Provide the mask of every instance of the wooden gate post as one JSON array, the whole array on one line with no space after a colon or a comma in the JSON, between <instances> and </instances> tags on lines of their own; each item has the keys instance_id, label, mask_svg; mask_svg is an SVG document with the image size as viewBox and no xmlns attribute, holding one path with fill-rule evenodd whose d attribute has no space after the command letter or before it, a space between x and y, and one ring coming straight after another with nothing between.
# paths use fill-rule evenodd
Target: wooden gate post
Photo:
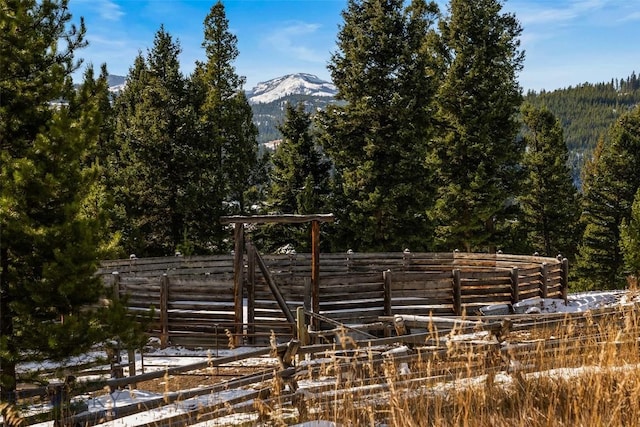
<instances>
[{"instance_id":1,"label":"wooden gate post","mask_svg":"<svg viewBox=\"0 0 640 427\"><path fill-rule=\"evenodd\" d=\"M255 297L256 269L256 252L255 247L252 242L248 242L247 247L247 292L247 321L248 325L247 330L248 338L250 344L255 344Z\"/></svg>"},{"instance_id":2,"label":"wooden gate post","mask_svg":"<svg viewBox=\"0 0 640 427\"><path fill-rule=\"evenodd\" d=\"M234 239L235 243L234 250L234 305L235 309L234 318L235 329L234 338L234 345L239 347L242 343L243 335L243 276L244 267L243 263L244 251L244 224L240 222L236 222L234 225Z\"/></svg>"},{"instance_id":3,"label":"wooden gate post","mask_svg":"<svg viewBox=\"0 0 640 427\"><path fill-rule=\"evenodd\" d=\"M320 275L319 277L320 269L320 222L317 220L311 220L312 230L312 255L311 278L311 282L312 288L311 292L312 312L315 314L320 314L320 298L319 285ZM318 320L314 317L312 320L312 325L314 326L314 330L319 330Z\"/></svg>"}]
</instances>

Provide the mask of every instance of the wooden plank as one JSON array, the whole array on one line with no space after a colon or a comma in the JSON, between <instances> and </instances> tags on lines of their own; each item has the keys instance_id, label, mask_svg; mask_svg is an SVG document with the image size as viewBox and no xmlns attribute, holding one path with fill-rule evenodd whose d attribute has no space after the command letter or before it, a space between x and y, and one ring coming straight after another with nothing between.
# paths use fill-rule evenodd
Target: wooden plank
<instances>
[{"instance_id":1,"label":"wooden plank","mask_svg":"<svg viewBox=\"0 0 640 427\"><path fill-rule=\"evenodd\" d=\"M383 290L376 290L374 291L343 292L339 293L323 294L321 300L321 304L330 302L335 301L342 301L346 299L357 300L359 301L372 299L379 300L385 300L385 294Z\"/></svg>"},{"instance_id":2,"label":"wooden plank","mask_svg":"<svg viewBox=\"0 0 640 427\"><path fill-rule=\"evenodd\" d=\"M476 279L462 279L461 281L463 287L473 288L474 287L480 288L485 287L490 287L494 286L498 287L503 286L511 286L511 278L510 277L506 278L498 278Z\"/></svg>"},{"instance_id":3,"label":"wooden plank","mask_svg":"<svg viewBox=\"0 0 640 427\"><path fill-rule=\"evenodd\" d=\"M512 290L510 286L505 286L501 287L494 287L472 288L462 288L461 295L468 299L474 296L474 295L481 296L491 295L498 294L512 295Z\"/></svg>"},{"instance_id":4,"label":"wooden plank","mask_svg":"<svg viewBox=\"0 0 640 427\"><path fill-rule=\"evenodd\" d=\"M480 280L493 279L497 280L502 279L510 279L511 275L511 269L495 270L496 269L484 270L470 270L461 268L461 280Z\"/></svg>"},{"instance_id":5,"label":"wooden plank","mask_svg":"<svg viewBox=\"0 0 640 427\"><path fill-rule=\"evenodd\" d=\"M377 293L380 295L384 295L384 290L382 284L358 285L352 285L339 287L325 288L321 288L321 296L320 300L323 300L328 297L339 295L347 295L351 298L359 298L358 295L359 293L366 294L373 293Z\"/></svg>"},{"instance_id":6,"label":"wooden plank","mask_svg":"<svg viewBox=\"0 0 640 427\"><path fill-rule=\"evenodd\" d=\"M263 215L241 216L224 216L220 217L220 223L223 225L235 223L236 224L253 224L268 223L291 224L296 224L307 223L312 221L321 222L332 222L336 219L333 214L296 215L294 214L282 214L280 215Z\"/></svg>"},{"instance_id":7,"label":"wooden plank","mask_svg":"<svg viewBox=\"0 0 640 427\"><path fill-rule=\"evenodd\" d=\"M520 293L527 292L534 292L539 293L540 291L541 286L541 282L529 282L531 283L520 284L519 289L520 289Z\"/></svg>"},{"instance_id":8,"label":"wooden plank","mask_svg":"<svg viewBox=\"0 0 640 427\"><path fill-rule=\"evenodd\" d=\"M511 303L511 293L507 294L499 294L482 296L478 295L468 296L463 296L462 301L463 305L472 305L470 304L479 305L489 305L495 303Z\"/></svg>"},{"instance_id":9,"label":"wooden plank","mask_svg":"<svg viewBox=\"0 0 640 427\"><path fill-rule=\"evenodd\" d=\"M197 327L209 325L211 328L217 324L220 325L235 325L232 311L226 314L218 313L211 313L207 315L181 312L171 312L169 315L169 321L172 328L175 328L177 324L184 323L188 327Z\"/></svg>"},{"instance_id":10,"label":"wooden plank","mask_svg":"<svg viewBox=\"0 0 640 427\"><path fill-rule=\"evenodd\" d=\"M418 298L424 300L428 300L432 298L453 298L453 290L451 288L444 290L439 290L424 292L416 292L412 290L394 290L392 301L405 298Z\"/></svg>"},{"instance_id":11,"label":"wooden plank","mask_svg":"<svg viewBox=\"0 0 640 427\"><path fill-rule=\"evenodd\" d=\"M392 282L392 291L394 292L408 290L408 291L423 292L446 290L451 290L453 283L450 272L448 272L449 278L441 280L426 282Z\"/></svg>"},{"instance_id":12,"label":"wooden plank","mask_svg":"<svg viewBox=\"0 0 640 427\"><path fill-rule=\"evenodd\" d=\"M191 302L184 301L186 302L170 303L169 306L169 310L172 311L195 312L202 313L203 317L208 313L235 313L234 306L232 303L226 304L212 305L214 304L198 305Z\"/></svg>"},{"instance_id":13,"label":"wooden plank","mask_svg":"<svg viewBox=\"0 0 640 427\"><path fill-rule=\"evenodd\" d=\"M424 306L441 305L445 304L453 306L453 296L442 296L426 299L393 299L392 306L395 310L399 307L408 306Z\"/></svg>"},{"instance_id":14,"label":"wooden plank","mask_svg":"<svg viewBox=\"0 0 640 427\"><path fill-rule=\"evenodd\" d=\"M392 282L397 283L426 282L437 281L445 279L451 280L451 270L449 266L437 266L443 268L443 271L421 271L399 272L390 272Z\"/></svg>"},{"instance_id":15,"label":"wooden plank","mask_svg":"<svg viewBox=\"0 0 640 427\"><path fill-rule=\"evenodd\" d=\"M539 293L539 289L531 289L527 290L522 290L520 291L520 295L521 301L534 298L538 298L540 296Z\"/></svg>"},{"instance_id":16,"label":"wooden plank","mask_svg":"<svg viewBox=\"0 0 640 427\"><path fill-rule=\"evenodd\" d=\"M320 310L323 311L327 310L331 311L338 310L347 310L358 311L362 309L369 308L375 308L383 310L383 299L381 298L378 300L360 300L356 301L326 302L321 302L320 306Z\"/></svg>"},{"instance_id":17,"label":"wooden plank","mask_svg":"<svg viewBox=\"0 0 640 427\"><path fill-rule=\"evenodd\" d=\"M215 276L192 276L188 277L172 277L171 280L172 288L183 288L187 289L192 288L209 288L226 287L233 288L233 280L227 280L219 278Z\"/></svg>"},{"instance_id":18,"label":"wooden plank","mask_svg":"<svg viewBox=\"0 0 640 427\"><path fill-rule=\"evenodd\" d=\"M350 273L342 275L337 275L325 277L321 276L320 279L321 287L340 286L344 284L355 283L378 283L382 285L384 282L383 271L370 273L362 274L358 274Z\"/></svg>"}]
</instances>

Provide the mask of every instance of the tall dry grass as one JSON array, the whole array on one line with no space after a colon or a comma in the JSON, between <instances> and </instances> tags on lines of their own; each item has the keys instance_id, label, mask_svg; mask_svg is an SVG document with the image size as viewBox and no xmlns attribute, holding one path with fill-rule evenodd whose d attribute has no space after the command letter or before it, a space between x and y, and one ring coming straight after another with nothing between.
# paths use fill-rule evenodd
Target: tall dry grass
<instances>
[{"instance_id":1,"label":"tall dry grass","mask_svg":"<svg viewBox=\"0 0 640 427\"><path fill-rule=\"evenodd\" d=\"M333 358L315 372L315 376L335 379L322 385L305 387L304 398L297 404L299 411L296 421L328 419L342 426L577 426L627 426L640 425L640 373L638 340L640 331L636 307L624 307L614 311L601 311L545 321L515 323L506 340L500 343L490 334L479 334L463 337L455 331L448 333L439 332L439 346L415 346L410 357L383 357L373 348L344 352L342 357ZM291 423L291 418L275 419L272 425Z\"/></svg>"}]
</instances>

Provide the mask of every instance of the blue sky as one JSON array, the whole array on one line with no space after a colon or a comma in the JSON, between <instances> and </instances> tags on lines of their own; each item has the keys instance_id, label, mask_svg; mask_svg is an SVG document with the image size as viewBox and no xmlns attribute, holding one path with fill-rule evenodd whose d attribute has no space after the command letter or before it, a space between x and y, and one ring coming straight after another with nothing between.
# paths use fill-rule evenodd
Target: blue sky
<instances>
[{"instance_id":1,"label":"blue sky","mask_svg":"<svg viewBox=\"0 0 640 427\"><path fill-rule=\"evenodd\" d=\"M523 70L520 74L520 84L526 90L551 90L587 82L595 83L628 76L633 71L640 73L640 0L506 0L503 10L515 13L523 28L521 41L526 57ZM346 7L347 0L225 0L224 5L230 29L237 37L240 54L235 64L237 73L248 80L244 88L249 89L259 82L290 73L307 72L328 80L330 76L326 69L331 53L335 51L338 28L342 23L341 11ZM202 47L203 21L215 0L70 0L70 9L76 21L83 15L87 26L87 38L90 45L76 54L97 67L105 61L111 74L126 75L138 51L145 53L152 46L154 35L161 25L179 42L183 51L180 58L184 74L192 72L195 61L205 59ZM442 10L446 11L447 1L438 0Z\"/></svg>"}]
</instances>

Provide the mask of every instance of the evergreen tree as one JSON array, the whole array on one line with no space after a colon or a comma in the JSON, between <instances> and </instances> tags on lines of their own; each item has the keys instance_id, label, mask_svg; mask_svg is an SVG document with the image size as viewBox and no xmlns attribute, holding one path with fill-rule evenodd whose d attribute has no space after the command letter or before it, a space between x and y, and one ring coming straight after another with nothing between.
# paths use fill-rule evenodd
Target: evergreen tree
<instances>
[{"instance_id":1,"label":"evergreen tree","mask_svg":"<svg viewBox=\"0 0 640 427\"><path fill-rule=\"evenodd\" d=\"M256 185L260 185L259 178L255 171L259 168L258 157L257 128L253 122L253 112L243 91L238 91L229 101L228 118L228 129L225 133L223 152L223 174L226 185L227 202L231 208L231 214L245 215L249 213L249 204L258 202L260 200L250 199L249 191Z\"/></svg>"},{"instance_id":2,"label":"evergreen tree","mask_svg":"<svg viewBox=\"0 0 640 427\"><path fill-rule=\"evenodd\" d=\"M245 79L237 75L233 64L239 53L237 47L237 38L229 30L229 25L222 2L218 1L211 9L204 22L204 40L202 44L207 58L206 63L198 63L191 79L193 98L199 115L200 151L203 155L202 167L199 171L200 179L194 192L201 195L203 203L199 218L205 218L211 225L206 229L200 229L214 239L217 250L222 250L222 230L219 224L219 217L224 214L245 212L246 208L245 196L252 185L251 178L256 176L255 170L258 166L257 155L257 132L252 122L252 112L241 89Z\"/></svg>"},{"instance_id":3,"label":"evergreen tree","mask_svg":"<svg viewBox=\"0 0 640 427\"><path fill-rule=\"evenodd\" d=\"M285 108L285 121L278 129L284 137L272 157L273 167L271 174L271 185L267 202L268 209L277 213L296 214L310 214L324 212L326 208L326 197L328 193L328 185L330 164L322 155L311 131L311 115L304 110L304 105L299 103L297 107L287 104ZM309 189L305 184L310 184Z\"/></svg>"},{"instance_id":4,"label":"evergreen tree","mask_svg":"<svg viewBox=\"0 0 640 427\"><path fill-rule=\"evenodd\" d=\"M113 162L116 168L113 185L118 207L115 223L120 225L125 251L142 256L161 256L173 253L179 246L188 230L186 225L190 210L197 201L188 199L187 188L193 176L193 164L191 144L195 136L195 117L188 103L186 81L179 69L180 45L161 27L154 38L154 45L145 58L139 55L129 73L126 87L117 100L116 142L119 149Z\"/></svg>"},{"instance_id":5,"label":"evergreen tree","mask_svg":"<svg viewBox=\"0 0 640 427\"><path fill-rule=\"evenodd\" d=\"M306 112L304 104L300 103L295 107L288 103L285 108L285 121L278 127L283 137L272 157L272 167L270 175L270 184L266 204L268 212L283 214L310 214L327 212L327 198L329 191L329 177L330 163L321 153L311 129L312 121L310 113ZM267 225L262 236L264 250L273 250L286 245L291 245L298 250L309 250L308 225L298 228L292 226L284 227L280 225L271 226Z\"/></svg>"},{"instance_id":6,"label":"evergreen tree","mask_svg":"<svg viewBox=\"0 0 640 427\"><path fill-rule=\"evenodd\" d=\"M523 214L522 218L523 226L529 233L529 239L533 249L547 256L555 256L559 253L574 258L577 245L577 226L580 214L580 208L577 191L573 185L570 171L567 165L567 149L564 141L562 127L554 115L547 108L537 108L525 103L522 109L522 118L524 125L524 139L526 150L522 161L525 172L522 194L517 198Z\"/></svg>"},{"instance_id":7,"label":"evergreen tree","mask_svg":"<svg viewBox=\"0 0 640 427\"><path fill-rule=\"evenodd\" d=\"M501 243L499 232L508 217L511 198L516 192L518 182L517 171L523 148L516 138L519 128L517 118L522 97L516 76L522 67L524 55L519 49L519 37L522 30L514 15L501 12L502 6L498 0L451 0L448 17L440 21L438 57L447 72L437 94L439 106L438 116L442 124L442 135L435 141L432 161L438 172L438 200L431 216L437 223L437 235L442 248L468 251L482 249L495 250L495 246Z\"/></svg>"},{"instance_id":8,"label":"evergreen tree","mask_svg":"<svg viewBox=\"0 0 640 427\"><path fill-rule=\"evenodd\" d=\"M95 84L89 72L86 85L76 93L71 76L80 64L74 60L74 51L85 46L83 20L78 27L72 24L67 1L61 0L3 1L0 25L0 362L2 369L0 388L3 401L13 401L16 384L16 364L20 361L64 358L85 351L101 336L95 313L87 308L98 301L103 289L102 281L94 275L103 254L103 216L100 211L98 174L95 159L101 123L100 100L93 90Z\"/></svg>"},{"instance_id":9,"label":"evergreen tree","mask_svg":"<svg viewBox=\"0 0 640 427\"><path fill-rule=\"evenodd\" d=\"M429 37L437 12L437 5L420 0L413 0L406 8L403 0L350 0L343 14L344 22L338 34L338 52L333 54L329 66L333 81L338 89L337 98L346 103L330 106L319 117L322 147L335 164L337 189L343 191L334 198L345 204L333 206L337 219L334 238L334 249L373 250L426 249L429 245L431 228L425 212L431 203L430 174L425 165L427 143L432 133L433 98L438 82L432 71Z\"/></svg>"},{"instance_id":10,"label":"evergreen tree","mask_svg":"<svg viewBox=\"0 0 640 427\"><path fill-rule=\"evenodd\" d=\"M576 265L581 287L587 289L613 289L623 287L626 282L624 271L624 261L620 241L620 226L624 220L629 221L634 197L640 185L640 176L637 172L640 167L640 107L631 112L624 114L611 128L607 139L603 140L591 165L586 168L587 173L583 178L583 207L581 219L585 228Z\"/></svg>"},{"instance_id":11,"label":"evergreen tree","mask_svg":"<svg viewBox=\"0 0 640 427\"><path fill-rule=\"evenodd\" d=\"M624 261L624 272L632 277L637 287L640 274L640 190L638 190L635 195L629 220L623 219L621 227L621 235L620 239L622 252Z\"/></svg>"}]
</instances>

